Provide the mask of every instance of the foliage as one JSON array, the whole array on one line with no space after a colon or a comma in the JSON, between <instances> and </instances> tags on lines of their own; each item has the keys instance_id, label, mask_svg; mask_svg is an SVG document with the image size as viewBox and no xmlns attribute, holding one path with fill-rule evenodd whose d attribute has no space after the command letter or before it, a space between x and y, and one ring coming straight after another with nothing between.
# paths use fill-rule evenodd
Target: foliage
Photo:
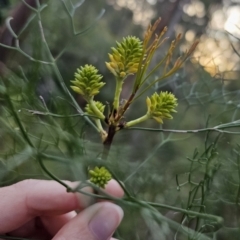
<instances>
[{"instance_id":1,"label":"foliage","mask_svg":"<svg viewBox=\"0 0 240 240\"><path fill-rule=\"evenodd\" d=\"M27 178L51 178L65 186L68 191L82 191L81 186L90 185L102 194L91 194L98 198L109 199L124 207L126 217L115 236L120 239L238 239L239 235L240 162L239 129L240 121L239 104L239 81L234 82L234 86L211 76L196 63L184 63L192 52L194 47L181 58L175 58L172 51L180 40L179 36L165 51L165 57L154 66L150 63L153 57L148 47L167 46L165 40L161 42L160 37L166 30L161 31L154 39L146 37L141 46L139 38L134 38L138 47L143 46L142 65L138 66L131 62L140 56L131 59L129 71L125 68L105 76L109 79L113 76L118 84L114 92L109 80L95 99L90 98L103 86L101 76L84 58L78 66L67 66L74 60L62 62L74 51L56 47L55 42L64 40L56 38L47 41L49 37L44 16L50 15L53 6L37 3L38 7L32 9L33 16L25 29L30 32L25 44L11 28L11 20L6 21L16 41L14 46L3 46L14 51L17 64L11 59L7 65L7 71L1 76L0 89L0 130L1 168L0 177L2 186ZM98 88L93 94L82 92L88 104L83 103L69 91L74 70L81 65L86 66L90 72L97 75L97 85L89 85ZM99 173L102 168L108 181L110 174L124 188L125 194L124 199L115 199L105 193L95 185L86 180ZM144 114L145 109L161 122L163 117L169 118L177 104L176 97L178 101L177 113L172 120L160 125L155 121L147 121L135 128L128 119L138 119L139 114ZM72 35L80 35L86 32L78 32L74 20L75 13L80 5L71 6L67 0L55 5L67 16L71 23ZM99 131L104 142L109 137L110 122L115 126L114 131L119 130L120 119L127 123L111 142L107 161L102 156L102 145L99 140ZM110 55L110 61L107 67L119 67L119 52L125 50L128 38L124 38ZM136 73L136 77L129 95L139 101L121 101L122 97L121 92L127 82L131 82L132 74L125 79L126 75ZM60 179L79 180L83 183L77 189L72 189ZM101 102L106 101L104 90L111 96L106 100L113 99L113 108L109 109L107 104ZM84 67L81 67L72 83L77 86ZM161 112L161 100L168 99L167 111ZM104 65L100 63L98 67L101 74ZM95 41L90 32L86 38ZM73 49L81 51L81 43ZM148 30L154 36L153 25ZM101 187L105 183L92 181ZM134 94L142 87L140 95ZM106 117L110 119L102 126ZM121 75L122 70L127 73ZM168 81L161 81L167 77Z\"/></svg>"}]
</instances>

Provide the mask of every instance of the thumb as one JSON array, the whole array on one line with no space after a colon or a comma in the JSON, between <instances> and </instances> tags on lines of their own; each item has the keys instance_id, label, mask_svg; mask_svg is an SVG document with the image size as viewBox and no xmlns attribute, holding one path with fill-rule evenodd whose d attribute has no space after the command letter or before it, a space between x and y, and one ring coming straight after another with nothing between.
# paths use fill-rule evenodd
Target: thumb
<instances>
[{"instance_id":1,"label":"thumb","mask_svg":"<svg viewBox=\"0 0 240 240\"><path fill-rule=\"evenodd\" d=\"M123 217L123 213L122 209L118 206L112 203L108 202L101 202L93 205L89 207L84 210L60 229L56 236L52 239L55 240L73 239L80 240L109 240L112 235L120 223Z\"/></svg>"}]
</instances>

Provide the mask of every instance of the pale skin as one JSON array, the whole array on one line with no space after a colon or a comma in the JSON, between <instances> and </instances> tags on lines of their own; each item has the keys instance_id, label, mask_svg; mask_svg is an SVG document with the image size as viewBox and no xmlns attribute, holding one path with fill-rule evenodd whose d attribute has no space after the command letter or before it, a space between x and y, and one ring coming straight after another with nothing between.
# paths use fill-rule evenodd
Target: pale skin
<instances>
[{"instance_id":1,"label":"pale skin","mask_svg":"<svg viewBox=\"0 0 240 240\"><path fill-rule=\"evenodd\" d=\"M123 212L120 207L110 202L102 201L97 203L91 198L83 194L75 193L67 193L65 187L54 181L40 180L26 180L7 187L0 188L0 235L14 236L18 237L45 240L110 240L114 232L122 220ZM111 180L104 190L110 195L120 198L124 195L123 191L116 181ZM87 187L83 191L92 192L92 189ZM75 183L65 182L73 187ZM76 209L80 213L76 214Z\"/></svg>"}]
</instances>

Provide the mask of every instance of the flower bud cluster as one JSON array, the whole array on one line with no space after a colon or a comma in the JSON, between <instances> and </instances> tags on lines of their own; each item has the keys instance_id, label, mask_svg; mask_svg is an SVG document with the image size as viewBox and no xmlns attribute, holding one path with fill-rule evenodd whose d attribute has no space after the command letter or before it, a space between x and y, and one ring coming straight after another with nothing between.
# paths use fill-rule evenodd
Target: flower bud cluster
<instances>
[{"instance_id":1,"label":"flower bud cluster","mask_svg":"<svg viewBox=\"0 0 240 240\"><path fill-rule=\"evenodd\" d=\"M102 113L104 112L105 106L105 104L104 106L101 102L97 101L94 101L94 104L98 110ZM87 104L85 108L86 113L90 115L96 115L94 110L90 104Z\"/></svg>"},{"instance_id":2,"label":"flower bud cluster","mask_svg":"<svg viewBox=\"0 0 240 240\"><path fill-rule=\"evenodd\" d=\"M116 48L112 48L112 54L109 54L110 62L106 62L106 65L109 70L117 77L121 79L123 79L128 75L136 73L138 71L138 67L143 53L143 49L142 42L139 38L133 36L129 36L125 38L124 37L122 42L120 43L117 42L117 46Z\"/></svg>"},{"instance_id":3,"label":"flower bud cluster","mask_svg":"<svg viewBox=\"0 0 240 240\"><path fill-rule=\"evenodd\" d=\"M105 186L112 178L112 177L109 171L104 167L95 167L94 169L89 171L90 177L91 175L90 182L91 182L96 185L102 188L105 188Z\"/></svg>"},{"instance_id":4,"label":"flower bud cluster","mask_svg":"<svg viewBox=\"0 0 240 240\"><path fill-rule=\"evenodd\" d=\"M176 111L174 108L178 105L176 97L171 93L167 92L160 92L159 94L155 92L150 98L148 96L146 100L148 110L147 115L156 120L157 122L162 123L164 118L167 119L172 119L172 117L171 113L177 112Z\"/></svg>"},{"instance_id":5,"label":"flower bud cluster","mask_svg":"<svg viewBox=\"0 0 240 240\"><path fill-rule=\"evenodd\" d=\"M79 94L84 96L86 98L90 98L94 96L99 93L100 88L101 88L106 84L103 82L101 82L101 80L103 76L99 74L98 75L98 71L94 66L86 64L86 65L77 69L77 71L74 76L75 76L75 78L72 82L73 86L71 86L72 89Z\"/></svg>"}]
</instances>

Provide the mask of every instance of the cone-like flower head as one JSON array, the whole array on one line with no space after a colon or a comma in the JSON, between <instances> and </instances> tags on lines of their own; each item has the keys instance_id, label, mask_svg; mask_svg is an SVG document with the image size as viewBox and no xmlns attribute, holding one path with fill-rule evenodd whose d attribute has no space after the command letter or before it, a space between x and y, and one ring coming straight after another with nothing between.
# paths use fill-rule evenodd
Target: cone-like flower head
<instances>
[{"instance_id":1,"label":"cone-like flower head","mask_svg":"<svg viewBox=\"0 0 240 240\"><path fill-rule=\"evenodd\" d=\"M77 71L74 76L75 76L75 80L71 81L74 86L71 86L72 90L82 95L87 98L92 97L97 94L99 93L100 88L101 88L106 84L102 82L101 83L102 75L98 74L98 71L94 66L90 65L85 65L85 66L78 68Z\"/></svg>"},{"instance_id":2,"label":"cone-like flower head","mask_svg":"<svg viewBox=\"0 0 240 240\"><path fill-rule=\"evenodd\" d=\"M124 37L122 42L120 43L117 42L117 46L116 48L112 48L112 54L109 54L110 62L106 62L106 65L109 70L117 77L121 79L124 79L127 75L136 73L137 72L139 63L142 55L143 49L142 43L139 38L133 36L129 36L125 38Z\"/></svg>"},{"instance_id":3,"label":"cone-like flower head","mask_svg":"<svg viewBox=\"0 0 240 240\"><path fill-rule=\"evenodd\" d=\"M95 167L94 169L89 171L90 177L91 175L90 182L91 182L98 186L102 188L105 188L105 186L108 182L109 181L110 181L112 177L108 170L104 167Z\"/></svg>"},{"instance_id":4,"label":"cone-like flower head","mask_svg":"<svg viewBox=\"0 0 240 240\"><path fill-rule=\"evenodd\" d=\"M172 117L171 113L177 112L176 111L174 108L178 105L177 102L177 100L173 94L168 92L160 92L160 94L159 94L155 92L150 98L148 96L146 100L148 110L147 114L152 118L156 120L157 122L162 123L164 118L168 119L172 119Z\"/></svg>"},{"instance_id":5,"label":"cone-like flower head","mask_svg":"<svg viewBox=\"0 0 240 240\"><path fill-rule=\"evenodd\" d=\"M102 113L104 112L105 107L106 106L101 103L102 102L96 101L94 101L94 103L97 109ZM96 115L90 104L87 104L85 108L85 111L90 115Z\"/></svg>"}]
</instances>

